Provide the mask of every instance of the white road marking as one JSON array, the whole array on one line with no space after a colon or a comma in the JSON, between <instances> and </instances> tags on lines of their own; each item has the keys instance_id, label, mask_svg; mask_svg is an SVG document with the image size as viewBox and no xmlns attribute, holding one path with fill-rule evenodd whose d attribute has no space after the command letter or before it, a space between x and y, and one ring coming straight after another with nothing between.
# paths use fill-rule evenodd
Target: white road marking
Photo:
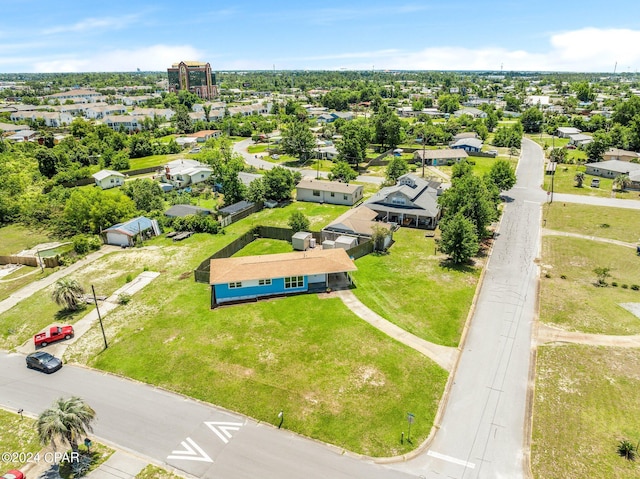
<instances>
[{"instance_id":1,"label":"white road marking","mask_svg":"<svg viewBox=\"0 0 640 479\"><path fill-rule=\"evenodd\" d=\"M187 437L186 440L181 442L181 444L184 450L176 450L172 451L172 455L167 456L167 459L177 459L195 461L208 462L213 463L214 461L205 453L203 449L199 446L189 437Z\"/></svg>"},{"instance_id":2,"label":"white road marking","mask_svg":"<svg viewBox=\"0 0 640 479\"><path fill-rule=\"evenodd\" d=\"M475 464L468 462L446 455L442 454L429 450L426 455L436 458L449 462L463 466L471 469L475 469Z\"/></svg>"},{"instance_id":3,"label":"white road marking","mask_svg":"<svg viewBox=\"0 0 640 479\"><path fill-rule=\"evenodd\" d=\"M228 431L238 431L243 424L234 422L205 422L206 425L221 439L223 443L227 444L232 437L231 433Z\"/></svg>"}]
</instances>

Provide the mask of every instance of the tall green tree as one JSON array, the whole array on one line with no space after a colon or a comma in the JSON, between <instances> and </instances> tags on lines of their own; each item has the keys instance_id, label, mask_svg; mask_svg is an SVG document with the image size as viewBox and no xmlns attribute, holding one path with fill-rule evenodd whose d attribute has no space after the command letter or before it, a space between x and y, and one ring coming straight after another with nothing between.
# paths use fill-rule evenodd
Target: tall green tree
<instances>
[{"instance_id":1,"label":"tall green tree","mask_svg":"<svg viewBox=\"0 0 640 479\"><path fill-rule=\"evenodd\" d=\"M170 119L175 126L176 130L180 133L189 133L193 132L193 125L191 119L189 115L189 109L185 105L179 104L175 106L175 115Z\"/></svg>"},{"instance_id":2,"label":"tall green tree","mask_svg":"<svg viewBox=\"0 0 640 479\"><path fill-rule=\"evenodd\" d=\"M41 413L37 420L36 425L37 433L40 441L43 445L50 443L55 446L56 442L60 440L68 443L74 452L78 453L78 441L89 432L93 432L92 423L96 417L95 411L85 402L76 395L67 399L63 398L57 399L52 406Z\"/></svg>"},{"instance_id":3,"label":"tall green tree","mask_svg":"<svg viewBox=\"0 0 640 479\"><path fill-rule=\"evenodd\" d=\"M264 186L264 192L265 198L277 201L285 201L291 199L291 193L300 179L300 173L295 173L288 169L281 167L275 167L264 174L262 179Z\"/></svg>"},{"instance_id":4,"label":"tall green tree","mask_svg":"<svg viewBox=\"0 0 640 479\"><path fill-rule=\"evenodd\" d=\"M398 117L389 107L389 106L383 103L373 117L373 122L375 133L375 142L381 144L381 150L385 150L385 147L389 148L393 148L399 144L401 140L401 123Z\"/></svg>"},{"instance_id":5,"label":"tall green tree","mask_svg":"<svg viewBox=\"0 0 640 479\"><path fill-rule=\"evenodd\" d=\"M338 181L346 183L349 183L357 178L357 173L351 167L347 162L341 161L336 162L331 171L329 178L332 181Z\"/></svg>"},{"instance_id":6,"label":"tall green tree","mask_svg":"<svg viewBox=\"0 0 640 479\"><path fill-rule=\"evenodd\" d=\"M452 261L457 264L465 263L479 251L479 243L475 228L473 223L461 213L457 213L453 217L441 222L440 227L442 233L440 247L442 251L450 256Z\"/></svg>"},{"instance_id":7,"label":"tall green tree","mask_svg":"<svg viewBox=\"0 0 640 479\"><path fill-rule=\"evenodd\" d=\"M315 138L309 127L308 123L296 120L288 124L282 133L282 138L281 147L285 153L300 158L303 162L310 158L316 146Z\"/></svg>"},{"instance_id":8,"label":"tall green tree","mask_svg":"<svg viewBox=\"0 0 640 479\"><path fill-rule=\"evenodd\" d=\"M134 201L136 209L147 212L155 210L162 210L164 207L164 193L159 184L153 180L145 178L126 182L122 187L122 192Z\"/></svg>"},{"instance_id":9,"label":"tall green tree","mask_svg":"<svg viewBox=\"0 0 640 479\"><path fill-rule=\"evenodd\" d=\"M346 162L357 167L361 163L366 161L366 150L371 138L370 128L365 119L355 119L344 124L340 131L342 138L335 144L339 154L338 159Z\"/></svg>"},{"instance_id":10,"label":"tall green tree","mask_svg":"<svg viewBox=\"0 0 640 479\"><path fill-rule=\"evenodd\" d=\"M521 114L520 121L525 133L539 133L542 128L543 118L543 114L541 110L536 107L530 107Z\"/></svg>"},{"instance_id":11,"label":"tall green tree","mask_svg":"<svg viewBox=\"0 0 640 479\"><path fill-rule=\"evenodd\" d=\"M389 162L386 169L386 176L387 182L392 184L396 183L397 179L408 172L409 168L406 160L400 157L393 156Z\"/></svg>"},{"instance_id":12,"label":"tall green tree","mask_svg":"<svg viewBox=\"0 0 640 479\"><path fill-rule=\"evenodd\" d=\"M487 175L488 180L496 186L499 191L505 191L511 189L515 184L517 179L514 168L512 166L507 160L499 159L494 162Z\"/></svg>"},{"instance_id":13,"label":"tall green tree","mask_svg":"<svg viewBox=\"0 0 640 479\"><path fill-rule=\"evenodd\" d=\"M64 207L63 216L64 224L63 228L67 234L88 233L97 234L103 229L136 216L136 210L134 202L122 192L116 191L104 192L98 188L91 189L75 189L71 194Z\"/></svg>"},{"instance_id":14,"label":"tall green tree","mask_svg":"<svg viewBox=\"0 0 640 479\"><path fill-rule=\"evenodd\" d=\"M296 233L302 231L308 231L310 224L309 220L302 212L298 211L294 211L290 216L288 222L289 227Z\"/></svg>"},{"instance_id":15,"label":"tall green tree","mask_svg":"<svg viewBox=\"0 0 640 479\"><path fill-rule=\"evenodd\" d=\"M496 218L497 210L490 192L484 182L476 176L471 174L467 174L452 181L452 186L441 195L438 200L443 210L443 221L445 221L459 212L473 223L477 236L481 239L487 237L487 228L492 221Z\"/></svg>"},{"instance_id":16,"label":"tall green tree","mask_svg":"<svg viewBox=\"0 0 640 479\"><path fill-rule=\"evenodd\" d=\"M51 296L54 302L66 310L74 311L78 309L81 302L80 296L84 293L84 290L80 284L76 279L66 277L59 280L54 284L54 288L51 294Z\"/></svg>"}]
</instances>

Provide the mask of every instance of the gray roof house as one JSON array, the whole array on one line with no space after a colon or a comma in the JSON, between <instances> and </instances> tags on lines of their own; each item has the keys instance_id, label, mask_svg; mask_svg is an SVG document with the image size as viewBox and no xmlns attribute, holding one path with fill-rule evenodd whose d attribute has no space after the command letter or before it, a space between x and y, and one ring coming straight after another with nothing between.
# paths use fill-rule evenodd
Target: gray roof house
<instances>
[{"instance_id":1,"label":"gray roof house","mask_svg":"<svg viewBox=\"0 0 640 479\"><path fill-rule=\"evenodd\" d=\"M152 237L160 234L159 227L157 221L142 216L132 219L126 222L114 225L109 228L102 231L103 238L107 244L125 247L135 245L136 237L141 236Z\"/></svg>"},{"instance_id":2,"label":"gray roof house","mask_svg":"<svg viewBox=\"0 0 640 479\"><path fill-rule=\"evenodd\" d=\"M600 162L588 163L585 165L586 169L586 174L608 178L614 178L625 173L631 177L632 172L636 172L640 171L640 164L617 160L609 160Z\"/></svg>"},{"instance_id":3,"label":"gray roof house","mask_svg":"<svg viewBox=\"0 0 640 479\"><path fill-rule=\"evenodd\" d=\"M168 217L184 217L190 215L207 215L211 214L211 211L205 208L200 207L192 205L182 204L177 204L168 209L164 214Z\"/></svg>"},{"instance_id":4,"label":"gray roof house","mask_svg":"<svg viewBox=\"0 0 640 479\"><path fill-rule=\"evenodd\" d=\"M580 134L582 132L580 129L573 127L558 127L556 131L557 131L557 135L562 138L568 138L572 135Z\"/></svg>"},{"instance_id":5,"label":"gray roof house","mask_svg":"<svg viewBox=\"0 0 640 479\"><path fill-rule=\"evenodd\" d=\"M384 188L365 201L364 205L378 213L377 219L409 227L429 229L436 229L441 213L437 198L442 193L441 183L424 179L411 174L406 174L399 177L396 185Z\"/></svg>"},{"instance_id":6,"label":"gray roof house","mask_svg":"<svg viewBox=\"0 0 640 479\"><path fill-rule=\"evenodd\" d=\"M327 240L334 241L341 236L349 236L358 238L358 243L370 240L373 235L375 226L378 226L388 231L384 239L383 248L387 248L391 243L394 229L391 224L383 222L377 221L378 212L371 209L364 205L355 208L351 208L341 215L328 225L322 229L322 237L323 241Z\"/></svg>"},{"instance_id":7,"label":"gray roof house","mask_svg":"<svg viewBox=\"0 0 640 479\"><path fill-rule=\"evenodd\" d=\"M296 191L296 200L300 201L335 204L352 206L363 198L363 186L339 182L325 181L304 178L297 184Z\"/></svg>"},{"instance_id":8,"label":"gray roof house","mask_svg":"<svg viewBox=\"0 0 640 479\"><path fill-rule=\"evenodd\" d=\"M416 150L414 153L414 159L420 162L424 159L425 165L430 166L446 165L455 162L457 163L463 159L469 158L467 152L463 149L458 148L458 149L435 149Z\"/></svg>"},{"instance_id":9,"label":"gray roof house","mask_svg":"<svg viewBox=\"0 0 640 479\"><path fill-rule=\"evenodd\" d=\"M477 152L481 151L483 145L483 141L478 138L461 138L450 144L450 148L455 149L462 149L468 152Z\"/></svg>"}]
</instances>

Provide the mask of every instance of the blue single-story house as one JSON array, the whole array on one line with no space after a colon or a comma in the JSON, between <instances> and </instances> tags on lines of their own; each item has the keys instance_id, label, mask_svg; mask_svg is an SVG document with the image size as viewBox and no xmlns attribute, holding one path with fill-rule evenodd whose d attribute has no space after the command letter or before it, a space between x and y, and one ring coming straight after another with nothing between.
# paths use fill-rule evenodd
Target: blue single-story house
<instances>
[{"instance_id":1,"label":"blue single-story house","mask_svg":"<svg viewBox=\"0 0 640 479\"><path fill-rule=\"evenodd\" d=\"M477 138L461 138L456 141L450 145L450 149L462 149L469 153L472 152L477 152L481 151L483 144L482 140Z\"/></svg>"},{"instance_id":2,"label":"blue single-story house","mask_svg":"<svg viewBox=\"0 0 640 479\"><path fill-rule=\"evenodd\" d=\"M351 284L350 272L357 270L354 262L344 249L318 249L266 255L212 259L210 264L211 308L224 303L254 300L265 297L324 291L328 288L337 288Z\"/></svg>"}]
</instances>

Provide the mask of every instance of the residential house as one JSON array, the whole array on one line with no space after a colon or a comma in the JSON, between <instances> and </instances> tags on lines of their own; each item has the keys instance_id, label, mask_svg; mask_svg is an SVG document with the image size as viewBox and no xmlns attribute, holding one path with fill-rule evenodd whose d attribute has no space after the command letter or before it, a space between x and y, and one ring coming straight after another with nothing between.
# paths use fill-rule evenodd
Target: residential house
<instances>
[{"instance_id":1,"label":"residential house","mask_svg":"<svg viewBox=\"0 0 640 479\"><path fill-rule=\"evenodd\" d=\"M352 206L363 198L363 186L344 183L339 182L323 181L305 178L300 181L296 188L296 197L298 201L335 204Z\"/></svg>"},{"instance_id":2,"label":"residential house","mask_svg":"<svg viewBox=\"0 0 640 479\"><path fill-rule=\"evenodd\" d=\"M162 183L167 183L171 184L176 188L183 188L206 181L206 179L210 177L213 172L212 168L195 160L187 159L178 159L170 162L165 165L162 172L157 176Z\"/></svg>"},{"instance_id":3,"label":"residential house","mask_svg":"<svg viewBox=\"0 0 640 479\"><path fill-rule=\"evenodd\" d=\"M391 224L375 220L379 213L363 205L350 209L341 215L328 225L322 229L322 241L333 241L342 236L356 237L359 243L371 240L375 227L385 229L385 238L382 245L384 250L389 247L393 239L393 233L394 229Z\"/></svg>"},{"instance_id":4,"label":"residential house","mask_svg":"<svg viewBox=\"0 0 640 479\"><path fill-rule=\"evenodd\" d=\"M353 112L331 112L329 113L325 113L317 117L318 122L331 123L339 118L341 118L348 121L353 119L355 116Z\"/></svg>"},{"instance_id":5,"label":"residential house","mask_svg":"<svg viewBox=\"0 0 640 479\"><path fill-rule=\"evenodd\" d=\"M99 105L87 107L84 111L85 118L92 119L101 119L107 116L112 115L121 115L126 113L127 109L122 105Z\"/></svg>"},{"instance_id":6,"label":"residential house","mask_svg":"<svg viewBox=\"0 0 640 479\"><path fill-rule=\"evenodd\" d=\"M316 153L316 157L329 160L334 160L338 157L339 153L335 146L325 146L317 148Z\"/></svg>"},{"instance_id":7,"label":"residential house","mask_svg":"<svg viewBox=\"0 0 640 479\"><path fill-rule=\"evenodd\" d=\"M209 138L219 138L222 134L222 130L202 130L195 133L190 134L190 136L196 138L198 143L202 143L206 142Z\"/></svg>"},{"instance_id":8,"label":"residential house","mask_svg":"<svg viewBox=\"0 0 640 479\"><path fill-rule=\"evenodd\" d=\"M243 184L248 187L251 183L253 181L257 179L262 179L263 175L252 173L243 172L239 172L238 177Z\"/></svg>"},{"instance_id":9,"label":"residential house","mask_svg":"<svg viewBox=\"0 0 640 479\"><path fill-rule=\"evenodd\" d=\"M472 153L481 151L483 145L483 141L478 138L462 138L450 144L450 149L462 149L468 153Z\"/></svg>"},{"instance_id":10,"label":"residential house","mask_svg":"<svg viewBox=\"0 0 640 479\"><path fill-rule=\"evenodd\" d=\"M4 133L16 132L24 129L26 125L20 125L4 123L0 123L0 131Z\"/></svg>"},{"instance_id":11,"label":"residential house","mask_svg":"<svg viewBox=\"0 0 640 479\"><path fill-rule=\"evenodd\" d=\"M84 89L74 89L46 96L45 99L47 102L52 103L56 100L62 103L68 100L72 100L76 103L92 103L101 100L105 96L94 90Z\"/></svg>"},{"instance_id":12,"label":"residential house","mask_svg":"<svg viewBox=\"0 0 640 479\"><path fill-rule=\"evenodd\" d=\"M405 174L398 178L396 186L382 188L379 192L365 201L365 206L377 212L377 219L409 227L431 229L436 229L441 213L437 198L442 191L440 182L423 179L412 174Z\"/></svg>"},{"instance_id":13,"label":"residential house","mask_svg":"<svg viewBox=\"0 0 640 479\"><path fill-rule=\"evenodd\" d=\"M149 238L160 234L160 230L157 221L142 216L130 220L126 222L114 225L102 231L103 238L106 244L124 247L134 246L137 238Z\"/></svg>"},{"instance_id":14,"label":"residential house","mask_svg":"<svg viewBox=\"0 0 640 479\"><path fill-rule=\"evenodd\" d=\"M123 173L116 171L105 169L103 169L92 175L95 180L95 184L104 190L107 189L123 185L125 176Z\"/></svg>"},{"instance_id":15,"label":"residential house","mask_svg":"<svg viewBox=\"0 0 640 479\"><path fill-rule=\"evenodd\" d=\"M465 107L461 109L454 112L454 117L459 117L464 115L468 115L474 118L486 118L487 114L486 112L477 108L471 107Z\"/></svg>"},{"instance_id":16,"label":"residential house","mask_svg":"<svg viewBox=\"0 0 640 479\"><path fill-rule=\"evenodd\" d=\"M107 126L116 131L123 129L130 132L133 131L138 131L142 129L142 118L129 115L120 115L116 116L107 116L103 121Z\"/></svg>"},{"instance_id":17,"label":"residential house","mask_svg":"<svg viewBox=\"0 0 640 479\"><path fill-rule=\"evenodd\" d=\"M630 161L634 160L636 161L640 160L640 153L632 151L624 150L616 148L611 148L603 154L603 160L606 161L611 160Z\"/></svg>"},{"instance_id":18,"label":"residential house","mask_svg":"<svg viewBox=\"0 0 640 479\"><path fill-rule=\"evenodd\" d=\"M24 130L20 130L5 138L5 139L13 141L20 142L34 141L39 134L35 131L26 129Z\"/></svg>"},{"instance_id":19,"label":"residential house","mask_svg":"<svg viewBox=\"0 0 640 479\"><path fill-rule=\"evenodd\" d=\"M463 159L465 159L469 156L465 150L460 148L455 149L435 149L416 150L414 153L414 159L421 163L424 159L424 164L427 166L437 166L446 165L459 162Z\"/></svg>"},{"instance_id":20,"label":"residential house","mask_svg":"<svg viewBox=\"0 0 640 479\"><path fill-rule=\"evenodd\" d=\"M573 127L558 127L556 131L557 132L557 136L561 138L568 138L572 135L580 134L582 132L580 129Z\"/></svg>"},{"instance_id":21,"label":"residential house","mask_svg":"<svg viewBox=\"0 0 640 479\"><path fill-rule=\"evenodd\" d=\"M230 302L247 301L265 297L324 291L328 288L338 288L351 284L349 273L358 270L354 262L344 249L324 249L316 248L311 250L276 254L212 259L210 265L211 307Z\"/></svg>"},{"instance_id":22,"label":"residential house","mask_svg":"<svg viewBox=\"0 0 640 479\"><path fill-rule=\"evenodd\" d=\"M594 138L590 135L582 134L573 134L575 135L570 135L570 139L569 143L576 146L583 146L592 142Z\"/></svg>"},{"instance_id":23,"label":"residential house","mask_svg":"<svg viewBox=\"0 0 640 479\"><path fill-rule=\"evenodd\" d=\"M636 172L640 172L640 164L636 163L631 163L626 161L616 160L609 160L600 162L588 163L585 165L586 169L586 174L608 178L614 178L620 175L625 174L631 177L631 173Z\"/></svg>"},{"instance_id":24,"label":"residential house","mask_svg":"<svg viewBox=\"0 0 640 479\"><path fill-rule=\"evenodd\" d=\"M130 112L130 115L135 116L147 117L152 119L156 118L160 118L168 122L175 114L174 110L167 108L136 108Z\"/></svg>"}]
</instances>

